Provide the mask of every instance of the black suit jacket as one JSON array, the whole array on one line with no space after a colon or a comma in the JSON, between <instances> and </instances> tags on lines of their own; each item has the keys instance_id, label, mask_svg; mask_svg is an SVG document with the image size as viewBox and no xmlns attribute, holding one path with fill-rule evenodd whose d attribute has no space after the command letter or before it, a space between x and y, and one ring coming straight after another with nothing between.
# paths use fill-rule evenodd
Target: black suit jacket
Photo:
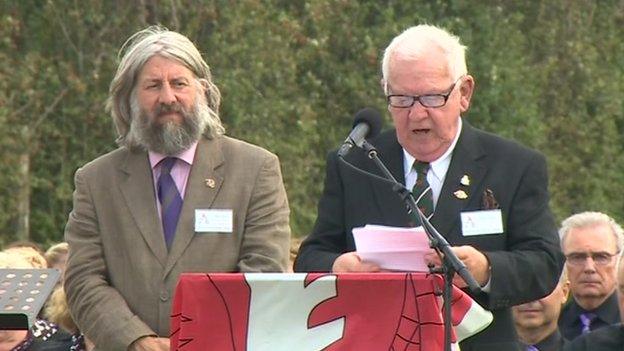
<instances>
[{"instance_id":1,"label":"black suit jacket","mask_svg":"<svg viewBox=\"0 0 624 351\"><path fill-rule=\"evenodd\" d=\"M590 330L594 330L614 324L620 323L620 318L617 295L617 292L613 292L599 307L592 311L584 310L573 297L564 307L561 312L558 323L560 329L564 337L569 340L573 340L574 339L582 334L582 325L579 316L583 313L591 312L596 314L597 318L590 324Z\"/></svg>"},{"instance_id":2,"label":"black suit jacket","mask_svg":"<svg viewBox=\"0 0 624 351\"><path fill-rule=\"evenodd\" d=\"M474 128L464 122L431 222L452 245L471 245L486 254L491 266L491 292L472 297L494 313L494 322L487 329L463 342L461 350L516 350L517 343L509 306L541 298L553 290L559 278L563 263L557 232L549 206L548 181L545 158L541 154L520 145ZM318 216L312 233L302 243L295 265L295 271L308 272L330 272L334 260L341 254L356 250L351 229L369 224L379 224L397 226L415 226L408 215L404 204L387 183L358 173L341 162L334 151L328 155L325 188L318 206ZM490 235L462 236L460 212L482 210L485 190L490 190L502 211L504 233ZM398 181L404 184L403 153L394 130L389 130L370 142L377 147L380 157ZM373 163L360 150L354 150L346 158L350 163L364 170L381 175ZM463 190L468 196L464 200L454 196L456 190ZM466 174L470 180L470 185L462 185L460 180Z\"/></svg>"},{"instance_id":3,"label":"black suit jacket","mask_svg":"<svg viewBox=\"0 0 624 351\"><path fill-rule=\"evenodd\" d=\"M560 351L564 349L569 343L565 338L563 338L559 330L560 329L555 329L555 331L549 335L533 346L537 348L540 351ZM521 350L526 350L529 345L524 343L520 342Z\"/></svg>"},{"instance_id":4,"label":"black suit jacket","mask_svg":"<svg viewBox=\"0 0 624 351\"><path fill-rule=\"evenodd\" d=\"M624 344L624 325L618 323L618 324L607 326L578 337L569 344L562 350L566 351L621 351Z\"/></svg>"}]
</instances>

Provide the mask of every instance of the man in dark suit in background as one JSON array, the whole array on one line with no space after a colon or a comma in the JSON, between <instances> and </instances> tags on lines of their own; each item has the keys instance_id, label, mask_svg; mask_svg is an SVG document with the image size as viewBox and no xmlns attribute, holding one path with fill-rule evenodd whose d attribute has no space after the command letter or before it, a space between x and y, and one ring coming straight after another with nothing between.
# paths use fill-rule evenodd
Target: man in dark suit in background
<instances>
[{"instance_id":1,"label":"man in dark suit in background","mask_svg":"<svg viewBox=\"0 0 624 351\"><path fill-rule=\"evenodd\" d=\"M512 312L516 329L520 343L524 350L529 351L561 351L568 341L562 337L558 327L558 320L562 307L567 301L569 290L569 282L564 269L559 282L551 294L537 300L518 305L512 307Z\"/></svg>"},{"instance_id":2,"label":"man in dark suit in background","mask_svg":"<svg viewBox=\"0 0 624 351\"><path fill-rule=\"evenodd\" d=\"M559 231L562 250L566 257L565 268L569 277L572 298L562 311L559 322L560 330L566 339L572 340L582 334L619 322L618 306L616 292L616 255L621 251L624 234L623 229L608 215L598 212L583 212L572 215L564 220Z\"/></svg>"},{"instance_id":3,"label":"man in dark suit in background","mask_svg":"<svg viewBox=\"0 0 624 351\"><path fill-rule=\"evenodd\" d=\"M473 128L459 116L468 110L474 87L474 78L467 73L464 48L458 38L434 26L420 25L407 30L393 40L385 51L382 65L383 75L382 83L395 129L384 133L371 141L396 179L410 188L420 189L414 194L425 211L434 206L431 222L452 245L452 249L465 264L484 291L472 297L494 313L494 320L490 327L461 343L462 350L515 350L518 346L509 307L540 298L550 293L558 281L563 262L555 225L549 206L548 183L545 158L541 154L515 143ZM403 203L388 184L357 173L339 162L336 152L328 157L325 189L319 203L317 220L312 233L302 244L294 266L296 271L369 272L381 270L375 264L364 262L357 256L351 229L369 224L380 224L398 226L415 226L406 211ZM361 152L356 150L346 157L347 161L365 170L379 174L374 164ZM428 262L440 266L439 258L433 253L425 258ZM464 282L456 276L455 285L465 286Z\"/></svg>"},{"instance_id":4,"label":"man in dark suit in background","mask_svg":"<svg viewBox=\"0 0 624 351\"><path fill-rule=\"evenodd\" d=\"M600 328L581 335L564 348L564 351L621 351L624 347L624 324L621 324L624 320L624 251L616 259L616 276L617 286L616 290L617 302L617 306L619 310L620 319L617 323Z\"/></svg>"}]
</instances>

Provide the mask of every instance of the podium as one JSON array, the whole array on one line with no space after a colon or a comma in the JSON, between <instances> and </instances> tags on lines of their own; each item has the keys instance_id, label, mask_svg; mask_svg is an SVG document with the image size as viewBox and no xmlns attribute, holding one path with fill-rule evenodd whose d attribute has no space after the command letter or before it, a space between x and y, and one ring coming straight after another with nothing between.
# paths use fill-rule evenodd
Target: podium
<instances>
[{"instance_id":1,"label":"podium","mask_svg":"<svg viewBox=\"0 0 624 351\"><path fill-rule=\"evenodd\" d=\"M328 351L345 350L375 350L444 351L442 310L443 277L422 273L368 273L364 274L274 273L219 273L209 274L190 273L181 275L174 297L171 320L171 350L272 350ZM453 290L453 340L455 346L462 340L486 328L492 320L492 314L482 308L460 289Z\"/></svg>"}]
</instances>

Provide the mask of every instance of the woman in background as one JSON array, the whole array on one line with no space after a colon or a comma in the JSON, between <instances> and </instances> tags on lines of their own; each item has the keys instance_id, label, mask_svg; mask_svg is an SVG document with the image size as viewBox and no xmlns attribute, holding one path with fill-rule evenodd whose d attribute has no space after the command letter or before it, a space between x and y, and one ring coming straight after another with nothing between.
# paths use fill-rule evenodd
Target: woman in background
<instances>
[{"instance_id":1,"label":"woman in background","mask_svg":"<svg viewBox=\"0 0 624 351\"><path fill-rule=\"evenodd\" d=\"M42 319L37 319L33 324L29 330L0 330L0 351L65 351L69 350L76 351L80 348L72 349L72 336L64 332L55 324ZM43 257L37 253L38 257L34 256L35 250L9 249L10 250L0 252L0 268L28 269L47 268ZM40 266L43 261L44 267Z\"/></svg>"}]
</instances>

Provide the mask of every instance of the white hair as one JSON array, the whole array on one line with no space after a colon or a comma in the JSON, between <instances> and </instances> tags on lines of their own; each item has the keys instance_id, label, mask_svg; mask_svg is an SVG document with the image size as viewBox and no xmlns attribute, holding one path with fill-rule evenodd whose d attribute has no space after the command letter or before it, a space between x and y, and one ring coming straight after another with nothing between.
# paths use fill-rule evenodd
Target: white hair
<instances>
[{"instance_id":1,"label":"white hair","mask_svg":"<svg viewBox=\"0 0 624 351\"><path fill-rule=\"evenodd\" d=\"M615 238L617 251L621 251L624 240L624 231L620 225L611 217L601 212L597 212L585 211L587 212L578 213L571 216L562 221L561 227L559 230L560 241L562 250L564 249L564 244L569 232L573 229L584 228L602 225L608 226Z\"/></svg>"},{"instance_id":2,"label":"white hair","mask_svg":"<svg viewBox=\"0 0 624 351\"><path fill-rule=\"evenodd\" d=\"M156 55L177 61L189 69L194 75L197 83L205 89L205 96L209 111L209 117L206 121L206 127L203 133L210 139L225 132L218 114L221 96L219 90L212 81L212 76L209 67L194 44L185 36L158 26L151 26L132 35L123 45L119 53L121 57L117 71L110 85L108 102L106 106L111 115L119 136L117 140L118 144L136 148L137 143L130 132L132 117L131 99L135 98L133 93L138 75L145 64L149 59Z\"/></svg>"},{"instance_id":3,"label":"white hair","mask_svg":"<svg viewBox=\"0 0 624 351\"><path fill-rule=\"evenodd\" d=\"M394 38L385 50L382 62L382 75L384 88L386 95L388 92L387 86L391 68L391 60L394 55L399 53L415 60L424 56L434 47L440 50L444 53L448 65L448 69L452 79L457 80L462 76L467 74L467 69L465 57L466 46L462 45L458 37L441 28L431 25L426 25L421 25L410 27Z\"/></svg>"},{"instance_id":4,"label":"white hair","mask_svg":"<svg viewBox=\"0 0 624 351\"><path fill-rule=\"evenodd\" d=\"M616 280L620 285L624 284L624 281L620 281L623 279L621 279L623 274L621 273L620 269L622 269L622 262L624 259L624 250L622 250L619 254L617 259L616 268ZM621 293L624 293L624 291L621 291ZM620 290L619 287L618 290Z\"/></svg>"}]
</instances>

